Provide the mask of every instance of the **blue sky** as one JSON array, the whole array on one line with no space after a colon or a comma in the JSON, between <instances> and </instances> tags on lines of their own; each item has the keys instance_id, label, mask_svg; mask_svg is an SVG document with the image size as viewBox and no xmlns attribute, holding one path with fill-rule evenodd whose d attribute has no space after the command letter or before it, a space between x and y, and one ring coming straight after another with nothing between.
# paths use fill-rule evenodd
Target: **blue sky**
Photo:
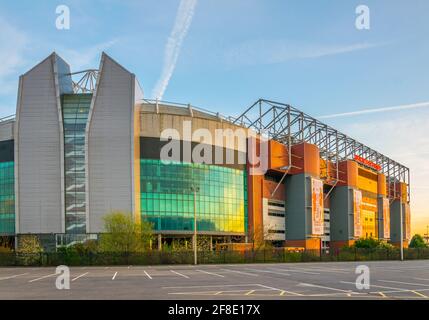
<instances>
[{"instance_id":1,"label":"blue sky","mask_svg":"<svg viewBox=\"0 0 429 320\"><path fill-rule=\"evenodd\" d=\"M237 115L260 97L289 103L314 116L425 102L429 102L429 25L428 20L429 2L425 0L359 0L300 1L270 0L198 0L190 27L182 45L174 71L165 92L164 100L188 103L228 115ZM166 43L173 26L180 0L151 1L147 0L37 1L21 0L0 2L0 117L15 113L17 82L20 75L54 51L70 63L73 71L98 67L101 50L105 51L137 76L148 99L162 71ZM429 172L427 168L429 107L325 119L332 125L414 169L417 217L429 216L425 204L429 190ZM71 30L60 30L55 29L56 6L62 4L69 6L71 13ZM370 30L355 29L356 6L365 3L370 9Z\"/></svg>"}]
</instances>

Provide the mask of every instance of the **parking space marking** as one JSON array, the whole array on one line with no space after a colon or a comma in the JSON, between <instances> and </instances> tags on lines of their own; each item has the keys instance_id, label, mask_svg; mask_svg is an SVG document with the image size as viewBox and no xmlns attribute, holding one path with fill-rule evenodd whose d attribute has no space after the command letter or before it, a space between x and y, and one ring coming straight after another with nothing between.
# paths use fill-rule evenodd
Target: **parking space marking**
<instances>
[{"instance_id":1,"label":"parking space marking","mask_svg":"<svg viewBox=\"0 0 429 320\"><path fill-rule=\"evenodd\" d=\"M208 274L220 277L226 277L223 275L215 273L202 270L198 269L199 270L195 270L199 272Z\"/></svg>"},{"instance_id":2,"label":"parking space marking","mask_svg":"<svg viewBox=\"0 0 429 320\"><path fill-rule=\"evenodd\" d=\"M417 291L413 290L414 291L410 291L417 295L424 298L428 299L429 297Z\"/></svg>"},{"instance_id":3,"label":"parking space marking","mask_svg":"<svg viewBox=\"0 0 429 320\"><path fill-rule=\"evenodd\" d=\"M255 290L251 290L246 293L244 294L246 295L248 295L246 296L250 295L255 292Z\"/></svg>"},{"instance_id":4,"label":"parking space marking","mask_svg":"<svg viewBox=\"0 0 429 320\"><path fill-rule=\"evenodd\" d=\"M423 278L414 278L412 279L418 280L429 281L429 279Z\"/></svg>"},{"instance_id":5,"label":"parking space marking","mask_svg":"<svg viewBox=\"0 0 429 320\"><path fill-rule=\"evenodd\" d=\"M268 270L281 271L294 272L307 274L320 275L320 273L314 272L305 271L292 269L287 269L275 268L271 268Z\"/></svg>"},{"instance_id":6,"label":"parking space marking","mask_svg":"<svg viewBox=\"0 0 429 320\"><path fill-rule=\"evenodd\" d=\"M410 285L419 286L428 287L429 285L427 284L412 283L406 282L397 281L389 280L376 280L380 282L394 283Z\"/></svg>"},{"instance_id":7,"label":"parking space marking","mask_svg":"<svg viewBox=\"0 0 429 320\"><path fill-rule=\"evenodd\" d=\"M76 277L71 280L72 282L88 274L90 272L85 272L87 273L84 273Z\"/></svg>"},{"instance_id":8,"label":"parking space marking","mask_svg":"<svg viewBox=\"0 0 429 320\"><path fill-rule=\"evenodd\" d=\"M29 274L27 273L24 273L20 274L11 276L3 277L0 278L0 282L2 280L6 280L15 278L21 276Z\"/></svg>"},{"instance_id":9,"label":"parking space marking","mask_svg":"<svg viewBox=\"0 0 429 320\"><path fill-rule=\"evenodd\" d=\"M52 273L54 274L51 274L44 276L31 280L27 281L30 283L41 280L46 278L51 277L56 275L56 273Z\"/></svg>"},{"instance_id":10,"label":"parking space marking","mask_svg":"<svg viewBox=\"0 0 429 320\"><path fill-rule=\"evenodd\" d=\"M252 276L258 276L258 275L253 273L249 273L241 271L229 269L219 269L227 272L231 272L245 275Z\"/></svg>"},{"instance_id":11,"label":"parking space marking","mask_svg":"<svg viewBox=\"0 0 429 320\"><path fill-rule=\"evenodd\" d=\"M177 272L173 270L170 270L171 272L176 274L185 278L188 278L189 280L190 277L181 273Z\"/></svg>"},{"instance_id":12,"label":"parking space marking","mask_svg":"<svg viewBox=\"0 0 429 320\"><path fill-rule=\"evenodd\" d=\"M112 278L112 280L115 280L116 276L117 276L118 272L115 272L115 273Z\"/></svg>"},{"instance_id":13,"label":"parking space marking","mask_svg":"<svg viewBox=\"0 0 429 320\"><path fill-rule=\"evenodd\" d=\"M307 268L301 269L300 267L300 270L318 271L324 272L339 273L345 273L343 274L349 273L349 272L337 269L316 268L312 267L314 268Z\"/></svg>"},{"instance_id":14,"label":"parking space marking","mask_svg":"<svg viewBox=\"0 0 429 320\"><path fill-rule=\"evenodd\" d=\"M154 279L144 270L143 270L145 274L149 279Z\"/></svg>"},{"instance_id":15,"label":"parking space marking","mask_svg":"<svg viewBox=\"0 0 429 320\"><path fill-rule=\"evenodd\" d=\"M347 293L358 293L351 290L347 290L341 289L330 287L319 285L307 283L300 283L299 286L314 287L326 289L336 291ZM342 282L341 280L340 282Z\"/></svg>"},{"instance_id":16,"label":"parking space marking","mask_svg":"<svg viewBox=\"0 0 429 320\"><path fill-rule=\"evenodd\" d=\"M410 292L415 294L421 297L425 298L429 298L423 294L417 291L425 291L429 290L429 289L420 289L416 290L399 288L395 287L391 287L385 286L375 285L371 284L371 287L374 287L388 289L393 289L393 291L385 291L382 293L395 293ZM342 281L340 282L345 283L353 284L355 283ZM395 281L384 281L386 282L397 282ZM376 280L378 281L382 281L384 280ZM401 283L406 284L408 283L403 283L403 282ZM419 284L415 284L413 285L417 285ZM375 292L370 292L373 293ZM379 293L381 292L376 292Z\"/></svg>"},{"instance_id":17,"label":"parking space marking","mask_svg":"<svg viewBox=\"0 0 429 320\"><path fill-rule=\"evenodd\" d=\"M283 272L272 271L268 270L263 270L247 268L245 270L253 271L255 272L268 273L277 274L281 275L290 276L291 274Z\"/></svg>"},{"instance_id":18,"label":"parking space marking","mask_svg":"<svg viewBox=\"0 0 429 320\"><path fill-rule=\"evenodd\" d=\"M302 296L302 294L290 291L280 289L269 286L264 285L260 284L258 284L259 286L269 289L278 291L288 293L293 295Z\"/></svg>"},{"instance_id":19,"label":"parking space marking","mask_svg":"<svg viewBox=\"0 0 429 320\"><path fill-rule=\"evenodd\" d=\"M225 284L227 285L207 285L189 286L178 286L162 287L162 289L174 289L193 288L206 288L231 287L236 287L255 286L262 286L258 284L239 284L231 285Z\"/></svg>"}]
</instances>

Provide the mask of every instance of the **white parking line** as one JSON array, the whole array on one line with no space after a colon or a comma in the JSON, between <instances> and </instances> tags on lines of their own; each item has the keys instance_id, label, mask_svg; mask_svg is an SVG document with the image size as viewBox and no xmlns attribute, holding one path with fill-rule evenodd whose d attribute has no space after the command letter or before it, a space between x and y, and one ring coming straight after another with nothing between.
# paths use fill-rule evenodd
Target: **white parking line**
<instances>
[{"instance_id":1,"label":"white parking line","mask_svg":"<svg viewBox=\"0 0 429 320\"><path fill-rule=\"evenodd\" d=\"M219 269L227 272L230 272L242 274L252 276L258 276L258 275L253 273L249 273L241 271L229 269Z\"/></svg>"},{"instance_id":2,"label":"white parking line","mask_svg":"<svg viewBox=\"0 0 429 320\"><path fill-rule=\"evenodd\" d=\"M319 285L312 284L308 283L301 283L297 285L301 286L314 287L321 288L329 290L337 291L347 293L358 293L351 290L346 290L330 287Z\"/></svg>"},{"instance_id":3,"label":"white parking line","mask_svg":"<svg viewBox=\"0 0 429 320\"><path fill-rule=\"evenodd\" d=\"M11 276L5 277L0 278L0 282L2 280L5 280L15 278L21 276L29 274L27 273L24 273L20 274Z\"/></svg>"},{"instance_id":4,"label":"white parking line","mask_svg":"<svg viewBox=\"0 0 429 320\"><path fill-rule=\"evenodd\" d=\"M150 279L152 279L152 277L144 270L145 275Z\"/></svg>"},{"instance_id":5,"label":"white parking line","mask_svg":"<svg viewBox=\"0 0 429 320\"><path fill-rule=\"evenodd\" d=\"M389 280L377 280L380 282L394 283L410 285L421 286L428 287L429 285L429 284L412 283L406 282L397 281Z\"/></svg>"},{"instance_id":6,"label":"white parking line","mask_svg":"<svg viewBox=\"0 0 429 320\"><path fill-rule=\"evenodd\" d=\"M260 284L258 284L259 286L267 289L272 290L280 291L282 293L279 295L284 295L284 293L288 293L293 295L302 296L302 294L290 291L285 290L272 287Z\"/></svg>"},{"instance_id":7,"label":"white parking line","mask_svg":"<svg viewBox=\"0 0 429 320\"><path fill-rule=\"evenodd\" d=\"M51 277L56 275L56 273L52 273L54 274L51 274L37 278L29 281L30 283L41 280L46 278Z\"/></svg>"},{"instance_id":8,"label":"white parking line","mask_svg":"<svg viewBox=\"0 0 429 320\"><path fill-rule=\"evenodd\" d=\"M226 277L223 275L219 274L206 271L202 270L201 270L197 269L199 270L195 270L199 272L208 274L220 277Z\"/></svg>"},{"instance_id":9,"label":"white parking line","mask_svg":"<svg viewBox=\"0 0 429 320\"><path fill-rule=\"evenodd\" d=\"M418 280L429 281L429 279L423 278L414 278L412 279Z\"/></svg>"},{"instance_id":10,"label":"white parking line","mask_svg":"<svg viewBox=\"0 0 429 320\"><path fill-rule=\"evenodd\" d=\"M268 270L280 271L295 272L309 274L320 275L320 273L314 272L305 271L292 269L287 269L275 268L271 268Z\"/></svg>"},{"instance_id":11,"label":"white parking line","mask_svg":"<svg viewBox=\"0 0 429 320\"><path fill-rule=\"evenodd\" d=\"M378 288L389 289L396 290L394 291L384 291L384 293L401 292L412 292L412 290L400 288L394 287L383 286L371 284L370 287L374 287ZM355 282L352 282L340 281L340 283L351 284L355 285ZM378 293L377 291L376 293Z\"/></svg>"},{"instance_id":12,"label":"white parking line","mask_svg":"<svg viewBox=\"0 0 429 320\"><path fill-rule=\"evenodd\" d=\"M112 280L115 280L116 276L117 276L118 272L115 272L115 273L112 278Z\"/></svg>"},{"instance_id":13,"label":"white parking line","mask_svg":"<svg viewBox=\"0 0 429 320\"><path fill-rule=\"evenodd\" d=\"M170 270L171 272L176 274L185 278L188 278L189 280L190 277L181 273L177 272L173 270Z\"/></svg>"},{"instance_id":14,"label":"white parking line","mask_svg":"<svg viewBox=\"0 0 429 320\"><path fill-rule=\"evenodd\" d=\"M291 274L283 272L279 272L267 270L263 270L247 268L245 270L253 271L255 272L270 273L274 274L290 276Z\"/></svg>"},{"instance_id":15,"label":"white parking line","mask_svg":"<svg viewBox=\"0 0 429 320\"><path fill-rule=\"evenodd\" d=\"M236 284L234 285L208 285L190 286L180 286L164 287L161 288L165 289L175 289L192 288L207 288L226 287L236 287L255 286L262 286L259 284Z\"/></svg>"},{"instance_id":16,"label":"white parking line","mask_svg":"<svg viewBox=\"0 0 429 320\"><path fill-rule=\"evenodd\" d=\"M88 274L90 272L85 272L87 273L84 273L76 277L71 280L72 282Z\"/></svg>"}]
</instances>

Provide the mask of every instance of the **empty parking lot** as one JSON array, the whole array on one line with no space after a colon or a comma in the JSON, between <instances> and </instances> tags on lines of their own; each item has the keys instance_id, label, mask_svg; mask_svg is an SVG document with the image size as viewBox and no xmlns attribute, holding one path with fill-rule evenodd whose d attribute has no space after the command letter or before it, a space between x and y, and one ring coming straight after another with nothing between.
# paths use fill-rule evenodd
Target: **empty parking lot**
<instances>
[{"instance_id":1,"label":"empty parking lot","mask_svg":"<svg viewBox=\"0 0 429 320\"><path fill-rule=\"evenodd\" d=\"M161 266L126 266L70 267L70 290L58 290L55 285L56 279L55 268L34 268L30 267L0 268L0 299L168 299L172 300L187 299L353 299L429 299L429 261L412 261L313 263L264 264L204 265L193 266L185 265ZM357 265L368 265L370 272L370 289L357 290L355 282L358 275L355 272Z\"/></svg>"}]
</instances>

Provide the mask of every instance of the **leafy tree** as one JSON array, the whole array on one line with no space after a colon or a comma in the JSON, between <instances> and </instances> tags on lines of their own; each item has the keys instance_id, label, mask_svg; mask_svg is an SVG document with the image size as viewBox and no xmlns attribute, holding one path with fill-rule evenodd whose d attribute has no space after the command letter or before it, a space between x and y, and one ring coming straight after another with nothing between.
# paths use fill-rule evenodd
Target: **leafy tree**
<instances>
[{"instance_id":1,"label":"leafy tree","mask_svg":"<svg viewBox=\"0 0 429 320\"><path fill-rule=\"evenodd\" d=\"M371 237L367 238L361 238L355 241L355 242L352 247L355 248L375 249L391 249L394 247L391 245L384 241L379 239L375 239Z\"/></svg>"},{"instance_id":2,"label":"leafy tree","mask_svg":"<svg viewBox=\"0 0 429 320\"><path fill-rule=\"evenodd\" d=\"M409 245L410 248L427 248L428 246L425 242L423 238L420 234L415 234L412 238Z\"/></svg>"},{"instance_id":3,"label":"leafy tree","mask_svg":"<svg viewBox=\"0 0 429 320\"><path fill-rule=\"evenodd\" d=\"M119 211L115 211L103 217L104 223L104 232L100 237L100 249L105 252L115 252L126 253L141 252L148 247L150 240L152 237L152 224L146 221L136 222L131 213L128 213Z\"/></svg>"},{"instance_id":4,"label":"leafy tree","mask_svg":"<svg viewBox=\"0 0 429 320\"><path fill-rule=\"evenodd\" d=\"M21 254L34 254L41 253L43 252L43 248L40 243L38 237L34 235L22 235L19 239L17 252Z\"/></svg>"}]
</instances>

